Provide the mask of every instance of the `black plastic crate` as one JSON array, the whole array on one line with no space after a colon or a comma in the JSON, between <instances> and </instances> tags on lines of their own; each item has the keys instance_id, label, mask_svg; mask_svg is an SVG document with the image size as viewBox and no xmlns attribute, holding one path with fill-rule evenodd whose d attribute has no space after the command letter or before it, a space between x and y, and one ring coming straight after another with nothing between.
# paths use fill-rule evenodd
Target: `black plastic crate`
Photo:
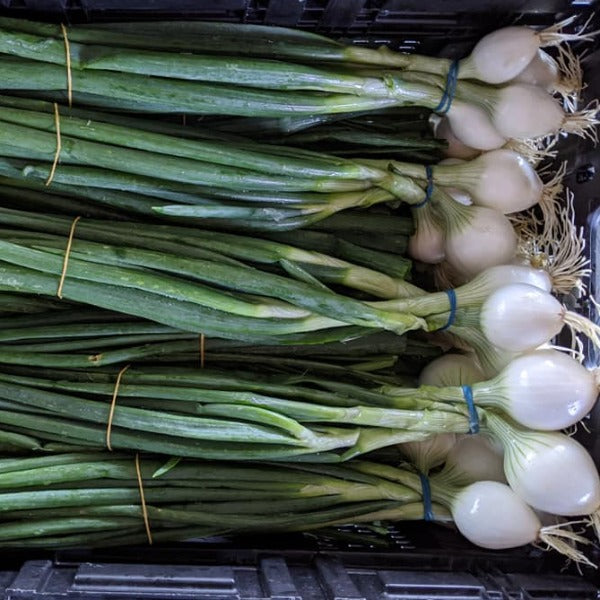
<instances>
[{"instance_id":1,"label":"black plastic crate","mask_svg":"<svg viewBox=\"0 0 600 600\"><path fill-rule=\"evenodd\" d=\"M0 596L7 599L84 600L147 598L179 600L424 600L428 599L495 600L600 600L600 576L590 569L581 576L571 567L565 572L562 558L533 547L500 552L483 550L470 544L448 527L418 523L399 523L385 535L374 536L368 528L344 528L333 537L298 534L230 539L214 539L166 546L93 550L0 552ZM542 28L571 15L579 15L581 24L600 7L600 0L130 0L0 0L0 15L68 23L135 20L191 19L277 25L306 29L362 45L387 45L396 50L454 57L463 57L484 33L513 22ZM589 291L600 297L600 276L597 268L600 257L600 152L588 141L569 139L562 147L561 158L569 160L565 184L574 192L577 223L585 228L593 273ZM600 98L600 50L597 43L584 61L588 98ZM577 433L600 467L600 409L598 405L587 423L591 431ZM572 299L580 310L597 317L591 304ZM589 557L600 566L600 548L591 549ZM600 355L590 351L590 361L600 365Z\"/></svg>"}]
</instances>

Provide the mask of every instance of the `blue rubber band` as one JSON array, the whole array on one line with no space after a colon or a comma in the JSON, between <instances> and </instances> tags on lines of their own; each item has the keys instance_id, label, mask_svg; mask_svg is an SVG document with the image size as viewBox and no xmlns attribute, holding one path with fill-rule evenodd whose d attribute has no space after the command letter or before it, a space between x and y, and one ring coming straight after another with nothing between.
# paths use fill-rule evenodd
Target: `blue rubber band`
<instances>
[{"instance_id":1,"label":"blue rubber band","mask_svg":"<svg viewBox=\"0 0 600 600\"><path fill-rule=\"evenodd\" d=\"M429 478L425 475L419 472L419 476L421 481L424 511L424 517L423 517L425 521L434 521L434 516L432 506L431 490L430 485Z\"/></svg>"},{"instance_id":2,"label":"blue rubber band","mask_svg":"<svg viewBox=\"0 0 600 600\"><path fill-rule=\"evenodd\" d=\"M468 408L469 414L469 434L475 434L479 433L480 427L479 418L474 402L472 389L470 385L461 386L463 393L464 398Z\"/></svg>"},{"instance_id":3,"label":"blue rubber band","mask_svg":"<svg viewBox=\"0 0 600 600\"><path fill-rule=\"evenodd\" d=\"M446 330L453 325L456 317L457 306L457 302L456 293L454 289L445 290L450 304L450 310L449 314L448 319L445 325L435 331L441 332Z\"/></svg>"},{"instance_id":4,"label":"blue rubber band","mask_svg":"<svg viewBox=\"0 0 600 600\"><path fill-rule=\"evenodd\" d=\"M453 60L449 67L444 92L440 101L437 107L433 109L436 113L444 115L448 112L450 108L455 95L458 78L459 62L458 60Z\"/></svg>"},{"instance_id":5,"label":"blue rubber band","mask_svg":"<svg viewBox=\"0 0 600 600\"><path fill-rule=\"evenodd\" d=\"M420 208L426 205L431 199L433 192L434 183L433 180L433 170L430 165L426 165L425 169L427 184L424 200L416 204L412 205L413 208Z\"/></svg>"}]
</instances>

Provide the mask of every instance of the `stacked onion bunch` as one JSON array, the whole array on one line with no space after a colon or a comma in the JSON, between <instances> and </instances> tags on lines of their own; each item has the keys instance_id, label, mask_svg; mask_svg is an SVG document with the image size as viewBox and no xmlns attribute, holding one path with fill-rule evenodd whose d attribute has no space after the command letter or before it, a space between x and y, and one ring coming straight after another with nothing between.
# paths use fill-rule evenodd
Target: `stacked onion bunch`
<instances>
[{"instance_id":1,"label":"stacked onion bunch","mask_svg":"<svg viewBox=\"0 0 600 600\"><path fill-rule=\"evenodd\" d=\"M387 49L347 47L321 36L286 29L207 23L114 24L70 28L68 32L51 25L4 18L0 24L0 51L4 53L4 90L31 90L33 80L38 94L48 97L65 88L65 68L69 68L76 103L141 112L174 112L310 119L324 115L376 111L396 106L419 105L445 113L453 133L479 151L504 147L511 138L526 142L560 131L594 135L595 109L568 115L552 93L575 97L581 84L576 58L569 59L566 42L591 39L589 34L563 32L569 21L539 32L526 27L507 27L483 37L468 56L454 64L445 59L395 53ZM270 150L216 137L208 143L204 125L185 135L204 138L204 146L156 136L156 131L169 132L169 127L152 125L145 138L135 130L143 125L119 116L87 115L79 110L60 117L65 142L54 184L78 185L77 194L91 193L80 186L125 191L161 198L152 208L165 216L227 221L236 227L291 229L341 210L400 199L416 207L424 204L424 190L414 183L426 180L422 168L408 163L389 165L345 162L303 151L275 147ZM481 259L484 268L513 259L517 244L506 219L486 209L491 207L505 214L526 209L541 201L541 181L523 165L525 159L505 151L468 165L440 166L433 169L432 182L437 186L457 187L472 197L475 208L450 207L441 199L415 210L420 235L412 243L413 256L426 262L438 262L446 256L449 266L465 279L479 271L455 252L469 243L495 254ZM4 175L48 180L57 141L41 133L56 130L51 107L3 98ZM481 231L494 235L494 243L481 244ZM558 61L542 50L558 46ZM166 154L179 157L175 165L166 160ZM85 167L102 167L101 173ZM70 44L65 54L65 35ZM115 144L122 150L110 153ZM121 203L134 200L121 196Z\"/></svg>"},{"instance_id":2,"label":"stacked onion bunch","mask_svg":"<svg viewBox=\"0 0 600 600\"><path fill-rule=\"evenodd\" d=\"M429 474L433 518L453 519L467 538L484 547L501 548L539 541L584 561L572 544L584 539L562 527L544 527L532 508L568 517L587 514L599 529L600 487L597 470L584 448L560 432L584 419L597 400L598 377L567 354L546 346L566 326L600 346L599 327L567 309L552 295L561 285L548 271L518 264L523 242L513 228L518 213L540 206L547 216L557 209L552 194L559 181L544 185L529 159L514 150L556 133L594 134L595 109L575 113L551 94L575 95L564 50L555 65L540 48L578 38L553 29L508 28L487 36L458 64L442 59L345 46L318 36L289 30L201 23L129 24L69 28L0 18L0 68L4 88L37 98L0 97L0 224L0 335L0 448L37 456L0 461L0 541L9 545L112 545L145 539L132 454L101 454L102 448L163 454L142 459L150 522L159 540L237 531L294 530L352 522L430 517L427 486L414 469L356 460L364 454L400 445L420 472ZM446 115L452 132L472 149L468 162L423 165L421 161L328 154L241 137L232 129L183 128L166 121L118 113L184 113L292 120L355 114L415 105ZM392 237L369 207L384 206L383 221L407 223L390 211L403 202L411 207L416 230L408 245L413 257L427 263L447 262L461 286L431 294L405 280L411 263L402 257L411 227ZM418 387L391 371L402 352L428 354L426 341L402 337L415 330L431 341L470 349L475 359L458 358L458 369L436 382L431 364ZM489 457L488 470L472 459L478 429L504 448L501 466L494 445L477 445L477 457ZM202 363L206 347L225 352L207 369L187 362L195 347ZM64 99L67 64L74 109L46 102ZM431 439L432 434L470 435L451 447L453 436ZM12 304L23 299L23 316L15 319ZM373 348L378 335L388 336L381 352Z\"/></svg>"},{"instance_id":3,"label":"stacked onion bunch","mask_svg":"<svg viewBox=\"0 0 600 600\"><path fill-rule=\"evenodd\" d=\"M466 284L448 293L428 293L398 277L401 273L388 268L386 273L316 252L256 238L207 231L178 228L164 230L159 227L83 220L69 250L68 268L61 291L64 299L151 320L182 331L254 343L277 344L298 343L306 333L305 343L342 340L385 329L400 334L413 330L436 331L442 329L474 347L487 373L492 374L514 356L548 342L566 325L597 340L597 328L587 320L567 310L551 295L552 280L545 271L517 265L491 267ZM3 230L0 284L4 292L56 296L65 261L65 239L73 223L70 218L3 209L0 216L7 227Z\"/></svg>"},{"instance_id":4,"label":"stacked onion bunch","mask_svg":"<svg viewBox=\"0 0 600 600\"><path fill-rule=\"evenodd\" d=\"M465 162L427 166L407 161L336 157L308 150L250 141L227 132L195 127L187 128L95 110L61 108L57 117L51 104L5 96L1 98L0 173L13 185L41 189L45 182L61 193L138 214L152 214L213 227L281 231L307 226L343 210L404 202L411 206L417 229L408 249L413 257L428 264L444 261L455 282L464 282L488 267L516 259L519 241L508 216L541 204L544 214L551 214L551 198L560 177L546 186L524 156L511 149L510 139L519 140L519 148L558 131L594 136L595 110L569 115L551 93L576 94L580 85L576 59L569 60L565 42L590 38L585 34L564 34L560 25L541 32L524 27L507 27L484 37L458 65L443 59L342 46L326 38L282 29L202 23L169 23L75 27L68 32L74 99L84 104L143 112L179 112L234 115L247 114L251 120L294 112L288 119L317 119L324 114L353 113L417 104L438 112L448 110L447 138L455 134L476 149L491 151ZM63 30L50 25L4 19L0 24L0 50L11 56L1 63L11 71L4 88L20 90L28 68L37 74L38 95L50 97L63 86L66 64ZM547 46L560 47L558 63L541 49ZM235 49L236 59L221 55L221 48ZM456 91L448 89L451 74L457 75ZM453 202L449 194L458 194L468 206ZM117 84L120 75L127 78L127 87ZM440 94L448 101L439 109ZM234 46L214 43L236 40ZM326 61L325 71L315 65Z\"/></svg>"}]
</instances>

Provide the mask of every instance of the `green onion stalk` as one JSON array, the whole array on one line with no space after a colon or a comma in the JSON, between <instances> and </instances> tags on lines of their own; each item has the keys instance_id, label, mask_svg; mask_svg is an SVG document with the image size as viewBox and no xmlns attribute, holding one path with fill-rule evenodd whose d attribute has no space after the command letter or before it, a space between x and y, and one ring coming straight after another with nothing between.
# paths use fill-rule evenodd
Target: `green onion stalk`
<instances>
[{"instance_id":1,"label":"green onion stalk","mask_svg":"<svg viewBox=\"0 0 600 600\"><path fill-rule=\"evenodd\" d=\"M127 315L36 298L38 308L47 303L47 311L15 316L0 317L0 362L15 365L61 368L78 368L99 367L116 364L125 365L134 362L168 363L196 367L202 362L223 368L231 366L236 369L252 354L254 364L264 366L267 370L295 373L309 371L349 374L349 369L362 378L375 370L379 376L384 369L391 374L411 373L429 359L439 354L440 350L425 341L387 332L363 333L357 327L353 334L349 327L342 342L330 341L328 332L284 336L279 346L269 345L269 339L258 340L253 344L214 338L203 338L201 347L198 335L148 321L133 319ZM7 295L6 302L19 302L19 296ZM0 302L4 301L5 294L0 294ZM55 304L64 310L55 310Z\"/></svg>"},{"instance_id":2,"label":"green onion stalk","mask_svg":"<svg viewBox=\"0 0 600 600\"><path fill-rule=\"evenodd\" d=\"M212 117L186 118L186 123L194 127L209 126L212 131L224 132L233 135L243 135L256 140L277 143L290 140L295 135L318 133L318 131L329 126L348 126L382 134L395 135L405 133L417 134L429 138L431 130L429 123L431 111L417 106L407 106L399 108L384 110L373 113L361 113L336 115L294 116L279 118ZM369 140L363 140L363 144L370 144Z\"/></svg>"},{"instance_id":3,"label":"green onion stalk","mask_svg":"<svg viewBox=\"0 0 600 600\"><path fill-rule=\"evenodd\" d=\"M54 301L44 298L40 298L34 295L4 293L0 293L0 323L6 318L6 323L10 323L21 314L38 316L41 313L45 313L50 310L68 311L73 307L68 303L63 303L58 300Z\"/></svg>"},{"instance_id":4,"label":"green onion stalk","mask_svg":"<svg viewBox=\"0 0 600 600\"><path fill-rule=\"evenodd\" d=\"M246 192L186 185L92 168L72 167L63 166L56 172L51 186L44 185L51 171L49 165L37 164L22 160L0 158L0 184L4 206L37 210L97 218L123 220L142 219L156 222L167 218L171 223L183 225L199 224L207 228L234 231L286 232L300 228L337 229L335 217L346 212L361 216L365 228L343 227L345 236L352 232L352 242L361 237L359 244L386 250L388 245L369 237L370 221L379 232L383 230L394 235L389 247L397 246L400 254L406 250L408 236L414 228L412 219L393 215L388 219L372 215L367 208L372 205L389 213L384 203L393 201L393 197L383 190L371 189L364 192L323 193ZM320 224L323 220L329 221L322 228ZM123 187L134 191L120 191ZM359 206L362 210L351 210Z\"/></svg>"},{"instance_id":5,"label":"green onion stalk","mask_svg":"<svg viewBox=\"0 0 600 600\"><path fill-rule=\"evenodd\" d=\"M368 473L369 464L362 465L363 472L350 467L318 465L269 464L243 465L141 455L138 460L145 501L142 506L134 456L117 453L93 452L88 450L27 458L0 458L0 545L4 547L59 548L78 546L97 547L138 544L184 541L192 538L260 532L312 531L335 525L375 521L384 516L388 520L417 520L423 518L423 507L418 475L408 470L388 468L392 473L378 474L378 465L373 465L373 473ZM449 511L437 502L434 506L436 519L448 520ZM145 510L149 522L146 529L143 514Z\"/></svg>"},{"instance_id":6,"label":"green onion stalk","mask_svg":"<svg viewBox=\"0 0 600 600\"><path fill-rule=\"evenodd\" d=\"M157 223L161 220L155 208L173 203L154 196L148 196L105 188L95 188L82 185L66 185L53 181L51 186L46 186L42 180L28 177L19 179L19 167L27 165L0 160L0 169L9 176L0 176L0 196L3 207L44 213L54 213L117 221L142 220ZM279 241L293 240L292 244L350 260L350 251L341 250L345 242L361 248L360 252L351 252L354 257L363 256L363 251L378 250L387 254L387 260L381 259L380 269L385 269L388 260L393 263L395 259L390 254L405 255L409 236L413 234L415 227L413 219L383 205L379 205L370 210L350 210L334 214L323 220L316 221L298 233L288 227L286 220L269 222L269 230L258 234ZM232 220L204 219L201 224L205 227L235 231L254 230L257 223L249 220ZM292 195L277 194L278 202L293 204L297 199ZM245 194L245 200L263 203L264 196ZM218 197L226 198L231 194L213 189L209 192ZM172 223L189 226L189 222L170 217ZM180 200L175 191L166 196L173 196ZM291 225L298 225L293 218Z\"/></svg>"},{"instance_id":7,"label":"green onion stalk","mask_svg":"<svg viewBox=\"0 0 600 600\"><path fill-rule=\"evenodd\" d=\"M183 139L172 139L178 145L184 144L188 149L180 150L170 147L162 134L143 131L141 137L153 137L151 144L144 144L130 129L120 126L97 123L93 127L83 119L75 119L65 114L60 120L62 146L61 161L64 165L85 165L179 183L247 191L316 192L344 192L365 190L381 180L383 185L394 186L394 175L338 158L338 166L326 154L321 162L313 156L310 160L288 157L284 160L268 154L261 156L253 151L240 150L236 152L225 146L225 142L212 143ZM52 162L57 149L57 137L54 130L55 122L52 112L40 113L3 107L3 135L0 140L3 156L11 158L25 158ZM200 146L210 146L202 151Z\"/></svg>"},{"instance_id":8,"label":"green onion stalk","mask_svg":"<svg viewBox=\"0 0 600 600\"><path fill-rule=\"evenodd\" d=\"M75 258L86 256L93 262L92 251L98 251L97 258L104 256L110 265L150 268L176 275L189 271L195 261L215 268L220 264L233 276L241 273L240 269L252 269L257 277L277 275L273 282L285 276L324 292L329 284L366 293L378 298L394 298L411 295L417 288L403 279L409 274L410 261L397 255L362 248L321 232L315 232L304 239L305 245L320 245L326 249L331 248L344 255L377 267L379 259L386 261L385 269L390 275L325 254L271 240L198 229L137 223L122 223L84 219L79 223L69 256ZM56 254L64 250L73 220L63 216L24 212L0 208L0 222L4 241ZM189 261L188 268L181 265L182 271L164 261L170 256L175 260ZM245 291L265 295L258 285L252 284ZM128 259L123 253L121 260L116 255L118 247L131 254ZM233 280L228 284L222 280L225 287L242 290ZM207 272L206 282L219 283ZM27 227L27 229L14 229L10 227Z\"/></svg>"},{"instance_id":9,"label":"green onion stalk","mask_svg":"<svg viewBox=\"0 0 600 600\"><path fill-rule=\"evenodd\" d=\"M319 462L340 462L376 449L407 441L421 440L433 433L445 431L465 432L469 430L469 418L464 403L444 403L410 396L394 397L373 387L378 384L367 379L362 384L340 383L340 373L305 375L247 373L243 368L225 370L153 366L148 368L132 366L121 374L116 401L111 409L111 399L115 393L119 368L77 370L22 367L4 367L0 376L0 421L2 430L29 437L22 449L29 450L34 446L51 450L55 441L77 447L127 449L220 460L311 460ZM346 380L354 375L351 369Z\"/></svg>"},{"instance_id":10,"label":"green onion stalk","mask_svg":"<svg viewBox=\"0 0 600 600\"><path fill-rule=\"evenodd\" d=\"M191 21L167 21L163 22L141 22L76 25L68 29L68 39L76 43L103 46L215 55L219 54L289 60L294 62L339 65L358 68L374 68L389 67L404 71L417 71L445 76L451 63L450 59L395 52L386 47L372 48L349 45L314 33L287 28L244 24ZM496 84L506 82L518 76L536 55L539 48L561 44L571 41L590 39L593 34L582 32L577 35L562 32L571 23L570 19L542 31L536 31L527 27L504 28L485 36L470 55L461 61L458 77ZM12 33L19 32L33 36L63 40L63 30L56 25L3 17L0 26ZM508 61L503 55L508 51Z\"/></svg>"},{"instance_id":11,"label":"green onion stalk","mask_svg":"<svg viewBox=\"0 0 600 600\"><path fill-rule=\"evenodd\" d=\"M445 147L445 143L433 137L429 123L430 111L417 107L408 107L372 114L342 115L321 115L317 117L290 117L283 119L268 119L233 117L186 117L184 124L177 121L132 116L71 107L68 112L69 116L103 121L117 125L183 138L230 142L261 153L268 150L252 142L265 142L286 148L277 148L277 153L284 151L286 155L309 156L311 153L303 153L300 148L333 154L360 157L361 151L367 154L375 153L400 154L407 160L414 160L417 156L430 162L437 162L441 157L440 151ZM49 108L45 102L10 99L5 97L4 102L11 106L48 112ZM336 152L329 150L330 143ZM302 132L307 127L310 131Z\"/></svg>"},{"instance_id":12,"label":"green onion stalk","mask_svg":"<svg viewBox=\"0 0 600 600\"><path fill-rule=\"evenodd\" d=\"M60 167L50 176L57 148L56 122L51 105L5 97L0 119L3 123L0 139L0 154L3 158L0 174L11 179L23 180L27 178L64 185L97 188L153 196L178 202L175 206L159 202L151 209L169 216L244 220L297 221L301 224L322 219L341 210L366 207L395 200L416 203L423 201L424 191L410 179L379 165L371 166L360 161L264 144L234 142L226 140L180 138L124 125L63 114L60 118L61 142Z\"/></svg>"},{"instance_id":13,"label":"green onion stalk","mask_svg":"<svg viewBox=\"0 0 600 600\"><path fill-rule=\"evenodd\" d=\"M229 234L195 228L135 222L119 222L85 218L78 222L76 238L102 243L124 244L142 249L176 254L182 257L204 259L231 265L259 266L281 272L321 281L371 293L376 296L392 298L413 292L415 288L404 280L410 276L411 261L400 255L408 239L404 233L412 225L407 221L375 217L369 225L369 215L364 215L367 232L360 232L344 229L338 232L316 231L289 232L284 236L272 235L269 240L254 236ZM73 219L40 211L28 211L0 208L0 226L26 228L30 231L36 231L50 241L59 236L68 236ZM377 245L370 241L370 237L384 233L390 236L390 251L366 247L361 244ZM19 235L6 229L6 239ZM336 226L335 220L326 226Z\"/></svg>"},{"instance_id":14,"label":"green onion stalk","mask_svg":"<svg viewBox=\"0 0 600 600\"><path fill-rule=\"evenodd\" d=\"M340 156L359 158L363 156L383 157L429 164L436 163L443 157L443 151L446 146L445 141L434 139L429 124L427 111L422 111L414 116L409 114L403 115L404 111L387 112L382 115L376 114L340 120L335 122L314 125L308 129L282 136L266 137L264 131L258 130L253 134L253 138L277 144L284 144L328 153ZM233 121L231 127L239 127L244 124ZM412 107L406 107L414 113ZM265 120L256 119L260 123Z\"/></svg>"},{"instance_id":15,"label":"green onion stalk","mask_svg":"<svg viewBox=\"0 0 600 600\"><path fill-rule=\"evenodd\" d=\"M383 157L408 160L414 163L436 163L444 157L441 152L446 145L442 142L417 136L379 134L364 128L340 125L320 128L314 132L290 136L284 141L292 145L313 150L318 150L342 157L359 158L365 156Z\"/></svg>"}]
</instances>

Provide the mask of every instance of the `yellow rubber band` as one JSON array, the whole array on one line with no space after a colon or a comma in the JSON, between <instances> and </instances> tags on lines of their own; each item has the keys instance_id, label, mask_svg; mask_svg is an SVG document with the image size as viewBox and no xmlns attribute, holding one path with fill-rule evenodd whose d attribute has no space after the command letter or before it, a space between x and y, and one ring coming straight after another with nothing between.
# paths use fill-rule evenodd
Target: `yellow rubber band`
<instances>
[{"instance_id":1,"label":"yellow rubber band","mask_svg":"<svg viewBox=\"0 0 600 600\"><path fill-rule=\"evenodd\" d=\"M142 475L141 470L140 462L139 453L136 453L135 458L135 465L141 502L142 513L147 537L149 545L153 545L153 540L149 522L148 513L145 498Z\"/></svg>"},{"instance_id":2,"label":"yellow rubber band","mask_svg":"<svg viewBox=\"0 0 600 600\"><path fill-rule=\"evenodd\" d=\"M61 24L61 31L63 36L64 42L66 59L67 77L67 84L68 106L72 108L72 77L71 60L70 45L67 34L67 29L64 24Z\"/></svg>"},{"instance_id":3,"label":"yellow rubber band","mask_svg":"<svg viewBox=\"0 0 600 600\"><path fill-rule=\"evenodd\" d=\"M203 369L205 366L205 335L201 333L200 338L200 367Z\"/></svg>"},{"instance_id":4,"label":"yellow rubber band","mask_svg":"<svg viewBox=\"0 0 600 600\"><path fill-rule=\"evenodd\" d=\"M54 108L55 127L56 135L56 149L50 173L45 183L46 187L50 185L54 177L60 156L62 145L61 139L60 122L60 116L57 102L53 104Z\"/></svg>"},{"instance_id":5,"label":"yellow rubber band","mask_svg":"<svg viewBox=\"0 0 600 600\"><path fill-rule=\"evenodd\" d=\"M73 221L70 228L70 231L64 257L61 275L57 291L57 295L59 299L62 299L62 293L68 267L71 249L73 241L76 226L78 222L81 218L81 216L77 216Z\"/></svg>"},{"instance_id":6,"label":"yellow rubber band","mask_svg":"<svg viewBox=\"0 0 600 600\"><path fill-rule=\"evenodd\" d=\"M120 370L117 376L111 402L107 423L106 438L106 446L109 451L113 450L111 443L112 426L118 393L122 377L127 370L131 365L127 365Z\"/></svg>"}]
</instances>

